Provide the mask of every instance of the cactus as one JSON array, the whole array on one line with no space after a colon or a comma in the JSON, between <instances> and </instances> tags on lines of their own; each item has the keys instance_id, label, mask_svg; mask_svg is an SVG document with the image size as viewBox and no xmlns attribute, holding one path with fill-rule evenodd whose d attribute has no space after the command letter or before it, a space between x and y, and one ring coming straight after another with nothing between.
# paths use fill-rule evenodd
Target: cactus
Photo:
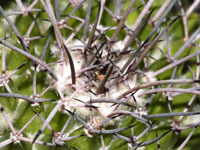
<instances>
[{"instance_id":1,"label":"cactus","mask_svg":"<svg viewBox=\"0 0 200 150\"><path fill-rule=\"evenodd\" d=\"M66 1L62 0L41 0L25 1L17 0L9 3L0 2L0 12L1 16L0 33L1 76L0 81L0 148L4 150L13 149L47 149L110 150L143 149L147 150L156 149L195 149L199 146L198 139L199 134L196 130L200 124L199 83L200 62L199 57L200 32L198 11L200 0L193 1L169 0L164 1L154 0L145 1L133 0L126 1L118 0L113 1L73 0Z\"/></svg>"}]
</instances>

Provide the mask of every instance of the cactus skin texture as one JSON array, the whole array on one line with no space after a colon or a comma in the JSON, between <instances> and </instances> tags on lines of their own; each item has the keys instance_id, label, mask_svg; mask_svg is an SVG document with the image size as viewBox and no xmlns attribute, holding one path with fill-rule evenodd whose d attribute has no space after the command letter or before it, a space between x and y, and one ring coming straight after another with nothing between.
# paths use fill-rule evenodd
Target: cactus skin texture
<instances>
[{"instance_id":1,"label":"cactus skin texture","mask_svg":"<svg viewBox=\"0 0 200 150\"><path fill-rule=\"evenodd\" d=\"M191 1L171 0L151 0L147 1L141 0L96 0L71 0L67 1L61 0L29 0L25 1L17 0L6 4L0 1L0 54L1 58L0 93L0 149L4 150L21 149L45 150L50 149L60 150L64 149L91 150L163 150L172 149L185 150L196 149L200 146L198 129L200 122L199 84L200 60L200 45L199 8L200 0Z\"/></svg>"}]
</instances>

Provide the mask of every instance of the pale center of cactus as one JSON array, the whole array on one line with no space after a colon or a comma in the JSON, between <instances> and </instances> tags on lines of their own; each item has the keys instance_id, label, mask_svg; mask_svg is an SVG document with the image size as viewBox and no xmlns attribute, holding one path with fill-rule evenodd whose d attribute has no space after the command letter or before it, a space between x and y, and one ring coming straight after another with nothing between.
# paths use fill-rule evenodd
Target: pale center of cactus
<instances>
[{"instance_id":1,"label":"pale center of cactus","mask_svg":"<svg viewBox=\"0 0 200 150\"><path fill-rule=\"evenodd\" d=\"M132 75L125 77L118 77L122 80L116 85L111 85L113 81L117 78L115 74L111 74L108 80L105 85L105 91L100 94L96 94L97 89L105 76L105 74L100 74L101 70L106 68L106 65L111 65L107 59L108 55L110 55L107 50L103 49L99 64L95 64L89 65L95 67L90 69L91 68L84 67L84 46L80 42L76 43L75 41L69 49L73 59L76 72L76 85L71 85L71 78L70 65L65 63L59 63L55 65L55 71L58 77L57 85L65 95L66 100L65 104L65 108L72 111L76 108L76 113L82 117L87 118L92 114L94 120L93 121L97 123L107 119L110 114L114 111L121 110L125 110L129 107L122 105L113 105L113 103L93 103L94 108L85 106L86 104L90 104L90 100L106 99L110 99L123 101L133 104L134 102L130 95L120 99L117 98L129 89L135 86L134 79ZM120 68L124 65L127 60L126 56L119 62L115 62L115 67ZM111 50L115 53L122 48L121 43L116 43ZM137 98L137 103L142 106L146 101L142 98ZM92 55L88 53L88 59L90 59ZM114 121L110 121L108 124L114 123ZM113 71L116 72L116 69Z\"/></svg>"}]
</instances>

